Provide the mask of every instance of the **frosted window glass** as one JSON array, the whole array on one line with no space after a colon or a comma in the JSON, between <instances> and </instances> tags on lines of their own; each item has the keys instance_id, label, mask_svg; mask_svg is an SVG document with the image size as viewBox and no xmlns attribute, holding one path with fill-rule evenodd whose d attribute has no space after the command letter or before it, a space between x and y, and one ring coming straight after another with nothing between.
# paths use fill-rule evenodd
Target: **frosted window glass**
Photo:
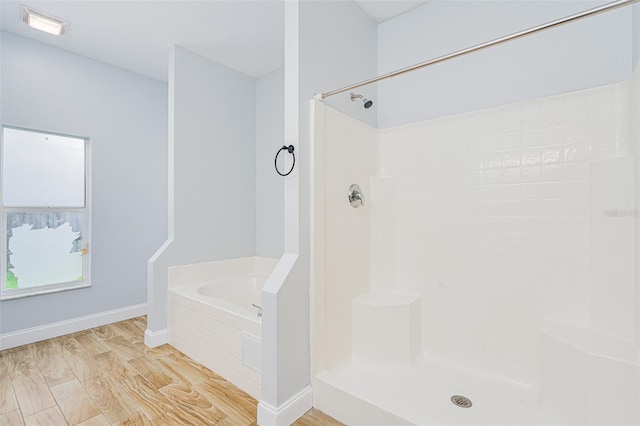
<instances>
[{"instance_id":1,"label":"frosted window glass","mask_svg":"<svg viewBox=\"0 0 640 426\"><path fill-rule=\"evenodd\" d=\"M75 138L9 128L4 128L2 161L3 179L3 204L8 207L85 207L85 139Z\"/></svg>"},{"instance_id":2,"label":"frosted window glass","mask_svg":"<svg viewBox=\"0 0 640 426\"><path fill-rule=\"evenodd\" d=\"M8 212L7 217L7 245L8 249L6 259L7 268L6 289L13 290L62 283L83 281L83 261L82 256L83 240L82 236L83 222L83 212Z\"/></svg>"}]
</instances>

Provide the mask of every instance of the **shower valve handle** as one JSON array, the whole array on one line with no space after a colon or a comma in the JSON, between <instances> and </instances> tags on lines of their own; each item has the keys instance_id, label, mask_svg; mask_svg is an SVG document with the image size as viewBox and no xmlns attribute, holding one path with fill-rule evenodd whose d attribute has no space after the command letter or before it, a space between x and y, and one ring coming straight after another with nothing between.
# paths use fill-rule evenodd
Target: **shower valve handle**
<instances>
[{"instance_id":1,"label":"shower valve handle","mask_svg":"<svg viewBox=\"0 0 640 426\"><path fill-rule=\"evenodd\" d=\"M258 309L257 317L260 318L262 317L262 309L261 307L257 305L252 303L251 305L256 308Z\"/></svg>"},{"instance_id":2,"label":"shower valve handle","mask_svg":"<svg viewBox=\"0 0 640 426\"><path fill-rule=\"evenodd\" d=\"M350 204L353 208L357 208L364 205L364 195L361 188L357 184L353 184L349 187L348 194L348 200Z\"/></svg>"}]
</instances>

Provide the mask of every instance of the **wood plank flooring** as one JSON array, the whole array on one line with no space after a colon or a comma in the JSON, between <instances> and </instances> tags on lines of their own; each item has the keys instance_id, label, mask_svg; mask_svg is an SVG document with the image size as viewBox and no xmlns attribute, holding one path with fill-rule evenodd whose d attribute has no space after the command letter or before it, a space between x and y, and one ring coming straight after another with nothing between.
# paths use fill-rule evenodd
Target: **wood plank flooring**
<instances>
[{"instance_id":1,"label":"wood plank flooring","mask_svg":"<svg viewBox=\"0 0 640 426\"><path fill-rule=\"evenodd\" d=\"M26 425L45 426L156 425L165 426L201 425L242 426L256 425L257 401L241 390L171 346L165 345L151 349L142 342L147 319L141 317L7 350L0 352L0 426ZM338 426L342 424L313 408L296 422L296 426Z\"/></svg>"}]
</instances>

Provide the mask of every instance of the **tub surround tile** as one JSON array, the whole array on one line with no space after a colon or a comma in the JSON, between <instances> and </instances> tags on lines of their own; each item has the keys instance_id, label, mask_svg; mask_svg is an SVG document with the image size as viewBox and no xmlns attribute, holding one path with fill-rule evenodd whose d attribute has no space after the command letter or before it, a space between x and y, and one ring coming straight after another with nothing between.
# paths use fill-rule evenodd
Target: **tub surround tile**
<instances>
[{"instance_id":1,"label":"tub surround tile","mask_svg":"<svg viewBox=\"0 0 640 426\"><path fill-rule=\"evenodd\" d=\"M180 301L176 303L171 315L181 319L184 327L190 335L193 330L189 328L192 323L192 328L196 328L206 333L212 333L220 339L226 339L230 345L241 345L241 333L244 327L250 332L256 332L260 336L260 328L259 324L249 323L236 315L230 314L223 312L214 312L206 307L193 306L194 302L185 298L187 305L179 305ZM212 324L216 324L215 330L207 326L201 326L201 324ZM192 322L193 318L198 318L198 322ZM190 301L192 306L189 306Z\"/></svg>"},{"instance_id":2,"label":"tub surround tile","mask_svg":"<svg viewBox=\"0 0 640 426\"><path fill-rule=\"evenodd\" d=\"M250 394L256 396L260 396L260 374L242 363L243 355L243 341L242 336L243 332L259 337L261 333L260 322L247 307L253 302L247 301L247 305L234 309L201 296L198 292L201 283L227 278L267 274L277 265L277 260L256 257L214 262L204 264L180 266L175 272L174 278L187 281L192 279L185 275L191 273L200 274L195 282L187 283L177 283L169 290L168 323L169 343L221 375ZM201 381L202 377L193 371L185 371L191 376L191 380ZM170 364L171 360L166 359L165 363ZM184 370L184 366L174 366ZM240 315L240 311L247 314Z\"/></svg>"},{"instance_id":3,"label":"tub surround tile","mask_svg":"<svg viewBox=\"0 0 640 426\"><path fill-rule=\"evenodd\" d=\"M182 345L175 345L183 350L192 347L198 350L202 353L206 353L210 357L214 357L222 364L251 380L257 383L260 383L260 375L254 371L242 365L242 346L238 345L232 344L224 339L221 339L213 333L204 330L192 331L188 331L183 327L180 332L174 332L173 336L181 341ZM204 366L208 364L203 362Z\"/></svg>"},{"instance_id":4,"label":"tub surround tile","mask_svg":"<svg viewBox=\"0 0 640 426\"><path fill-rule=\"evenodd\" d=\"M242 365L240 361L235 357L230 357L211 345L203 344L196 346L186 344L177 337L174 344L179 348L188 346L192 352L191 357L199 363L206 366L250 395L257 397L260 393L260 375L253 370Z\"/></svg>"}]
</instances>

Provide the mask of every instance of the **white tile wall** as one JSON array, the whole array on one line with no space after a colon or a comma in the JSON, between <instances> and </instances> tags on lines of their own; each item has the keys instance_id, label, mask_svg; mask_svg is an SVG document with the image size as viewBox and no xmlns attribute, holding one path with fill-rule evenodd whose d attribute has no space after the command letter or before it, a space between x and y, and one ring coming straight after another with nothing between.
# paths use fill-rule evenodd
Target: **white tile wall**
<instances>
[{"instance_id":1,"label":"white tile wall","mask_svg":"<svg viewBox=\"0 0 640 426\"><path fill-rule=\"evenodd\" d=\"M261 355L258 344L261 334L261 323L226 311L203 301L195 299L182 288L191 284L207 282L224 278L250 274L259 275L269 275L276 266L278 259L259 257L242 258L177 266L169 268L168 323L168 335L169 343L247 392L254 398L259 399L261 394L261 376L255 367ZM251 347L247 346L247 335L252 336ZM252 355L252 359L245 362Z\"/></svg>"},{"instance_id":2,"label":"white tile wall","mask_svg":"<svg viewBox=\"0 0 640 426\"><path fill-rule=\"evenodd\" d=\"M259 398L261 394L261 374L242 364L243 352L242 332L247 332L256 336L260 336L260 324L239 317L170 291L169 296L169 306L168 325L169 343L231 382L245 391L255 398Z\"/></svg>"},{"instance_id":3,"label":"white tile wall","mask_svg":"<svg viewBox=\"0 0 640 426\"><path fill-rule=\"evenodd\" d=\"M591 260L590 264L591 282L591 324L599 330L629 342L634 342L636 333L635 312L637 301L634 275L635 249L635 229L640 212L635 209L635 157L626 157L608 161L595 162L591 165L590 228Z\"/></svg>"},{"instance_id":4,"label":"white tile wall","mask_svg":"<svg viewBox=\"0 0 640 426\"><path fill-rule=\"evenodd\" d=\"M629 83L624 82L380 131L378 169L382 177L371 178L371 286L377 291L411 291L423 295L423 340L425 351L529 383L540 383L540 334L544 317L589 324L592 319L590 264L608 261L590 257L590 164L630 154ZM627 282L634 269L626 264L621 273Z\"/></svg>"},{"instance_id":5,"label":"white tile wall","mask_svg":"<svg viewBox=\"0 0 640 426\"><path fill-rule=\"evenodd\" d=\"M376 171L376 129L352 119L330 108L326 108L324 136L324 151L326 166L323 174L325 191L325 245L324 249L325 273L324 303L326 319L326 344L329 349L324 365L328 368L351 355L352 300L369 289L369 220L372 200L369 179ZM356 209L352 208L347 199L348 187L354 183L360 184L365 196L365 206Z\"/></svg>"},{"instance_id":6,"label":"white tile wall","mask_svg":"<svg viewBox=\"0 0 640 426\"><path fill-rule=\"evenodd\" d=\"M631 151L636 157L636 164L635 162L636 172L635 180L636 196L634 206L636 210L640 210L640 196L637 196L640 185L640 66L636 64L629 84L630 94L630 121L631 145ZM637 301L635 323L637 327L636 329L635 344L640 360L640 301L637 296L640 295L640 272L638 267L636 271L636 277L635 282L636 286L636 297ZM636 222L635 233L635 252L640 254L640 227Z\"/></svg>"},{"instance_id":7,"label":"white tile wall","mask_svg":"<svg viewBox=\"0 0 640 426\"><path fill-rule=\"evenodd\" d=\"M631 96L630 103L631 117L630 122L631 138L632 142L631 147L632 152L636 155L636 170L640 170L640 66L636 66L630 82L630 88ZM637 326L635 340L636 349L640 352L640 306L636 306L636 314L635 323ZM635 252L640 254L640 226L636 226L635 231ZM636 276L636 295L640 294L640 276ZM635 181L636 188L640 188L640 173L636 173ZM640 210L640 197L636 196L634 208Z\"/></svg>"},{"instance_id":8,"label":"white tile wall","mask_svg":"<svg viewBox=\"0 0 640 426\"><path fill-rule=\"evenodd\" d=\"M630 81L378 131L329 108L324 108L323 132L324 168L319 174L324 185L324 265L320 306L326 331L323 368L330 368L351 355L352 300L367 291L415 293L422 296L422 345L425 353L533 385L540 385L543 322L546 318L591 326L628 341L640 341L640 331L632 324L640 319L634 270L638 239L637 217L630 218L620 227L597 213L611 204L613 209L637 209L637 161L629 156L640 151L640 120L634 119L640 110L640 73L637 69ZM351 182L362 185L367 200L364 208L352 209L346 201L346 191ZM610 186L621 191L607 191Z\"/></svg>"}]
</instances>

